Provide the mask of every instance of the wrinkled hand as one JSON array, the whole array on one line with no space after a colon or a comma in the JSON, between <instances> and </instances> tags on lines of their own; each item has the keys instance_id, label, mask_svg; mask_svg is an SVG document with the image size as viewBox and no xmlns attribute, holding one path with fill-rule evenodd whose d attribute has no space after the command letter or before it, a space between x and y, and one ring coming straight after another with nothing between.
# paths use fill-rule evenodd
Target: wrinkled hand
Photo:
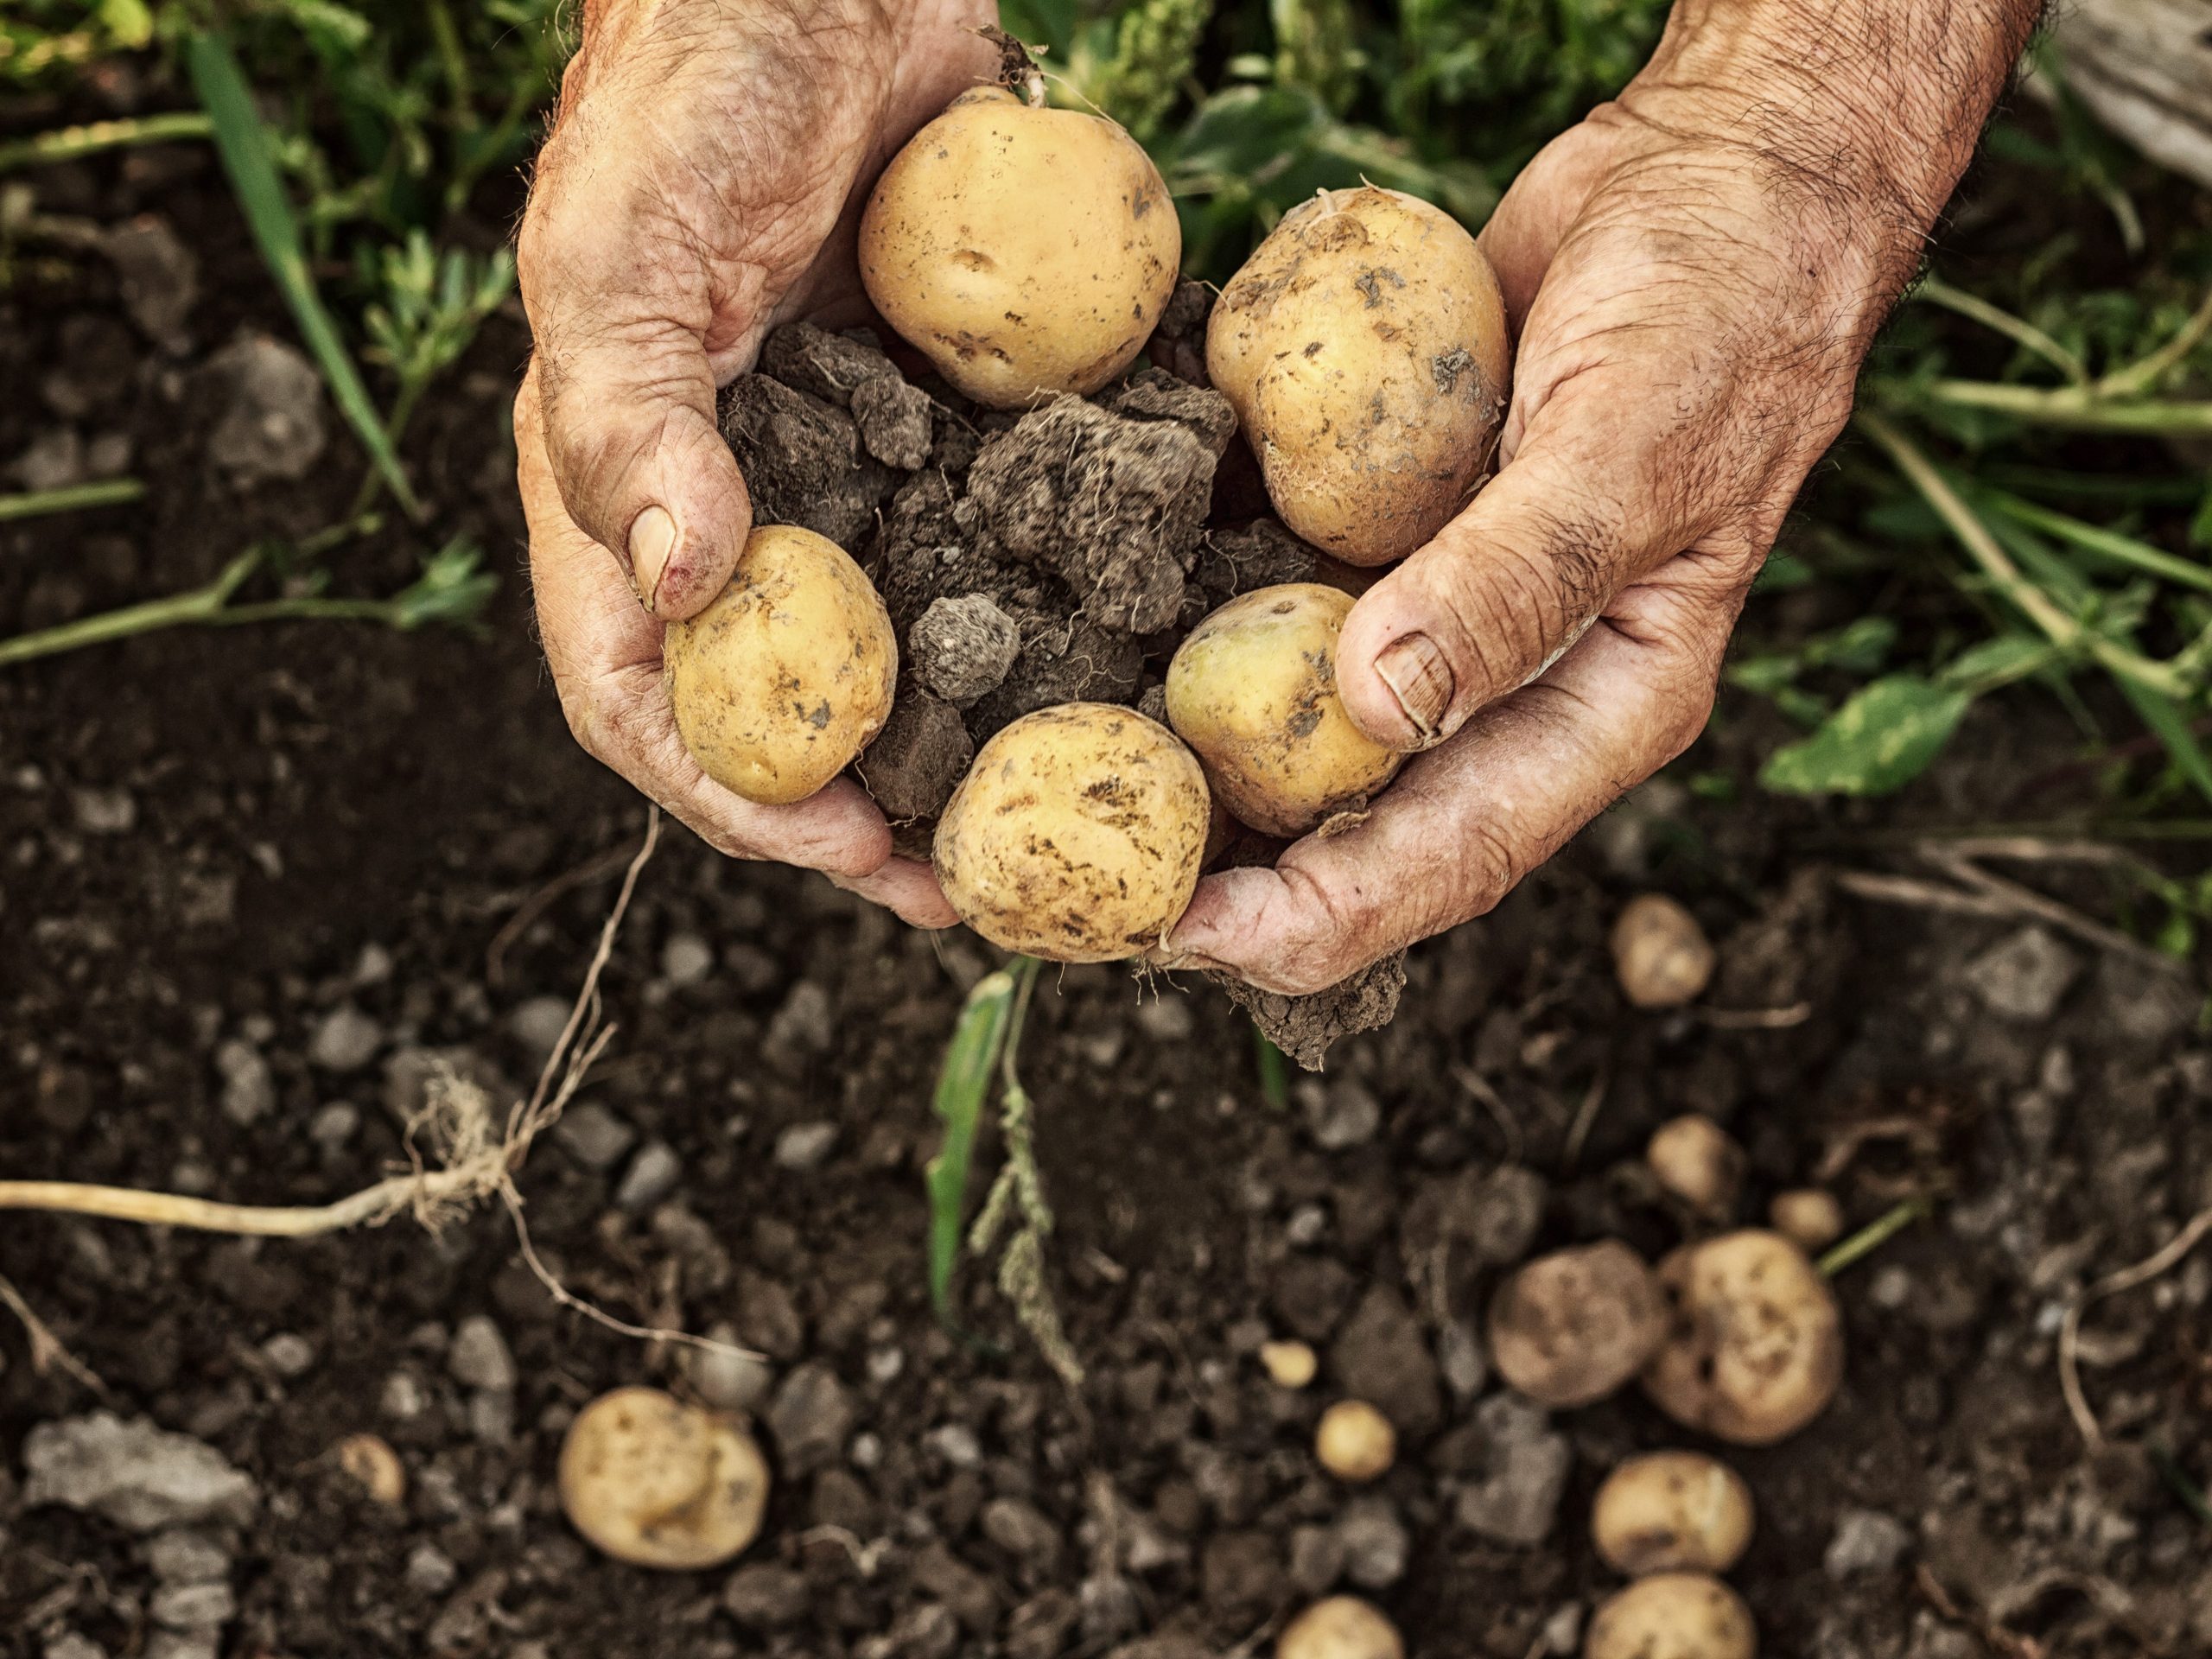
<instances>
[{"instance_id":1,"label":"wrinkled hand","mask_svg":"<svg viewBox=\"0 0 2212 1659\"><path fill-rule=\"evenodd\" d=\"M1883 131L1870 111L1834 142L1791 124L1794 111L1718 99L1663 51L1636 87L1548 147L1515 183L1479 239L1498 273L1519 348L1498 472L1458 519L1360 600L1340 637L1338 683L1351 717L1375 738L1420 753L1351 833L1296 842L1273 869L1238 869L1207 878L1169 944L1168 959L1221 965L1268 988L1300 994L1328 986L1393 950L1484 912L1613 799L1688 747L1706 724L1726 643L1748 589L1802 482L1848 417L1858 368L1964 162L1995 89L1955 91L1958 131L1925 156L1929 176L1886 165L1884 147L1913 135ZM1990 45L1998 85L2018 41ZM1758 96L1786 101L1796 90L1780 75Z\"/></svg>"},{"instance_id":2,"label":"wrinkled hand","mask_svg":"<svg viewBox=\"0 0 2212 1659\"><path fill-rule=\"evenodd\" d=\"M522 291L537 348L514 415L539 626L563 709L580 743L725 853L812 867L924 926L954 919L926 866L892 856L888 827L860 788L843 779L795 806L751 804L708 779L679 741L660 671L663 623L696 615L723 587L751 528L747 491L715 421L716 387L751 365L770 328L801 317L838 327L867 318L853 248L866 188L897 148L956 94L992 74L997 54L975 30L995 20L995 0L824 0L804 8L702 0L599 0L587 6L582 47L565 76L559 119L543 154L518 253Z\"/></svg>"}]
</instances>

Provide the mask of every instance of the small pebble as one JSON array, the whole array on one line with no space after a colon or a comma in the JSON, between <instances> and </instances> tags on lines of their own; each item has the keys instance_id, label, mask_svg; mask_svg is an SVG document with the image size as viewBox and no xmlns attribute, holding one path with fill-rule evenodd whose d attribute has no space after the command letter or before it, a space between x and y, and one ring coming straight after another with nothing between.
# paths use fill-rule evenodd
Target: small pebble
<instances>
[{"instance_id":1,"label":"small pebble","mask_svg":"<svg viewBox=\"0 0 2212 1659\"><path fill-rule=\"evenodd\" d=\"M272 1336L263 1344L261 1351L264 1359L278 1376L289 1379L304 1375L315 1364L315 1352L311 1342L296 1333L282 1332Z\"/></svg>"},{"instance_id":2,"label":"small pebble","mask_svg":"<svg viewBox=\"0 0 2212 1659\"><path fill-rule=\"evenodd\" d=\"M405 1564L404 1577L409 1588L423 1596L439 1596L449 1590L457 1580L458 1570L451 1559L430 1543L420 1543L411 1551Z\"/></svg>"},{"instance_id":3,"label":"small pebble","mask_svg":"<svg viewBox=\"0 0 2212 1659\"><path fill-rule=\"evenodd\" d=\"M553 1138L569 1155L586 1168L602 1171L613 1166L637 1141L637 1131L628 1122L599 1103L589 1102L566 1110L552 1129Z\"/></svg>"},{"instance_id":4,"label":"small pebble","mask_svg":"<svg viewBox=\"0 0 2212 1659\"><path fill-rule=\"evenodd\" d=\"M385 1029L378 1022L353 1005L346 1003L322 1017L308 1041L307 1057L311 1064L321 1069L340 1073L355 1071L368 1064L385 1043Z\"/></svg>"},{"instance_id":5,"label":"small pebble","mask_svg":"<svg viewBox=\"0 0 2212 1659\"><path fill-rule=\"evenodd\" d=\"M661 973L671 984L684 988L703 982L713 970L715 957L711 946L696 934L684 932L674 935L664 944L661 956Z\"/></svg>"},{"instance_id":6,"label":"small pebble","mask_svg":"<svg viewBox=\"0 0 2212 1659\"><path fill-rule=\"evenodd\" d=\"M650 1141L632 1160L613 1197L617 1207L632 1214L648 1210L669 1196L675 1189L682 1173L681 1163L673 1149L660 1141Z\"/></svg>"},{"instance_id":7,"label":"small pebble","mask_svg":"<svg viewBox=\"0 0 2212 1659\"><path fill-rule=\"evenodd\" d=\"M456 1380L471 1388L494 1392L512 1392L518 1381L517 1368L507 1343L496 1324L486 1315L474 1315L464 1319L457 1329L447 1357L448 1369Z\"/></svg>"},{"instance_id":8,"label":"small pebble","mask_svg":"<svg viewBox=\"0 0 2212 1659\"><path fill-rule=\"evenodd\" d=\"M800 1172L815 1170L827 1160L841 1133L837 1123L829 1121L816 1121L791 1126L779 1134L772 1156L780 1167Z\"/></svg>"}]
</instances>

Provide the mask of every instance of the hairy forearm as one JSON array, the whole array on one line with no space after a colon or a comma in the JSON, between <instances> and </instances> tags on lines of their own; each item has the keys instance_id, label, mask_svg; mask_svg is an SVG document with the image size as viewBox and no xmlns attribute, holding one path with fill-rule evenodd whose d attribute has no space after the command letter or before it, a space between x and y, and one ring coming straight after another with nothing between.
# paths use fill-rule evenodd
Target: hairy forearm
<instances>
[{"instance_id":1,"label":"hairy forearm","mask_svg":"<svg viewBox=\"0 0 2212 1659\"><path fill-rule=\"evenodd\" d=\"M1980 134L2044 10L2044 0L1678 0L1658 51L1622 100L1633 110L1640 99L1662 108L1688 100L1789 168L1816 173L1897 218L1900 229L1917 237L1935 221L1970 161Z\"/></svg>"}]
</instances>

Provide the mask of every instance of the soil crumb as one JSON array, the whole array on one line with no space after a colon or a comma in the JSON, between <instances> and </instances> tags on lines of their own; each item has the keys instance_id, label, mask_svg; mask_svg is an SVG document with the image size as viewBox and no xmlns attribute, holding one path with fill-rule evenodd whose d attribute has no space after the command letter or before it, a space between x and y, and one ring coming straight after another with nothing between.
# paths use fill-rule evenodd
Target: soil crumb
<instances>
[{"instance_id":1,"label":"soil crumb","mask_svg":"<svg viewBox=\"0 0 2212 1659\"><path fill-rule=\"evenodd\" d=\"M1304 1070L1320 1071L1328 1049L1340 1039L1385 1026L1394 1017L1407 982L1404 951L1401 950L1329 989L1303 996L1290 996L1261 990L1223 973L1208 974L1236 1004L1246 1010L1270 1041Z\"/></svg>"}]
</instances>

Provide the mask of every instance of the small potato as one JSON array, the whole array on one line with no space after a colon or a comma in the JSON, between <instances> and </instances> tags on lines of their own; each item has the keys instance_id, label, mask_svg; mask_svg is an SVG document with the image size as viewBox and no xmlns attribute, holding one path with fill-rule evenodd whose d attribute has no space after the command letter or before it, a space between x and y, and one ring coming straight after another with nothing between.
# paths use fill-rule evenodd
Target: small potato
<instances>
[{"instance_id":1,"label":"small potato","mask_svg":"<svg viewBox=\"0 0 2212 1659\"><path fill-rule=\"evenodd\" d=\"M1430 540L1462 507L1491 461L1505 406L1510 363L1506 319L1496 275L1468 232L1444 211L1400 193L1368 187L1325 192L1287 213L1226 287L1208 322L1207 369L1247 432L1279 517L1299 536L1346 563L1374 566L1402 557Z\"/></svg>"},{"instance_id":2,"label":"small potato","mask_svg":"<svg viewBox=\"0 0 2212 1659\"><path fill-rule=\"evenodd\" d=\"M711 779L747 800L784 804L811 797L855 759L881 729L890 713L898 669L898 642L883 601L857 563L834 542L796 525L755 527L727 586L702 613L665 628L663 658L677 729L685 746Z\"/></svg>"},{"instance_id":3,"label":"small potato","mask_svg":"<svg viewBox=\"0 0 2212 1659\"><path fill-rule=\"evenodd\" d=\"M1661 1187L1704 1216L1720 1217L1733 1210L1747 1160L1742 1147L1720 1126L1702 1114L1688 1114L1667 1122L1653 1135L1647 1148L1647 1161Z\"/></svg>"},{"instance_id":4,"label":"small potato","mask_svg":"<svg viewBox=\"0 0 2212 1659\"><path fill-rule=\"evenodd\" d=\"M1272 1340L1261 1344L1257 1357L1274 1384L1288 1389L1301 1389L1312 1384L1318 1371L1319 1359L1311 1345L1297 1340Z\"/></svg>"},{"instance_id":5,"label":"small potato","mask_svg":"<svg viewBox=\"0 0 2212 1659\"><path fill-rule=\"evenodd\" d=\"M1338 1479L1358 1484L1377 1479L1394 1465L1396 1446L1395 1428L1380 1410L1363 1400L1344 1400L1332 1404L1324 1413L1316 1429L1316 1457L1325 1470Z\"/></svg>"},{"instance_id":6,"label":"small potato","mask_svg":"<svg viewBox=\"0 0 2212 1659\"><path fill-rule=\"evenodd\" d=\"M1842 1205L1830 1193L1816 1189L1796 1189L1777 1194L1770 1204L1769 1216L1773 1229L1792 1241L1809 1255L1823 1250L1840 1238L1847 1224Z\"/></svg>"},{"instance_id":7,"label":"small potato","mask_svg":"<svg viewBox=\"0 0 2212 1659\"><path fill-rule=\"evenodd\" d=\"M408 1484L405 1469L395 1450L379 1436L364 1432L345 1436L333 1449L339 1468L376 1503L388 1509L397 1509L404 1503Z\"/></svg>"},{"instance_id":8,"label":"small potato","mask_svg":"<svg viewBox=\"0 0 2212 1659\"><path fill-rule=\"evenodd\" d=\"M1285 1628L1276 1644L1275 1659L1403 1659L1405 1649L1395 1625L1377 1609L1360 1598L1341 1595L1330 1597L1305 1609Z\"/></svg>"},{"instance_id":9,"label":"small potato","mask_svg":"<svg viewBox=\"0 0 2212 1659\"><path fill-rule=\"evenodd\" d=\"M1659 1408L1680 1424L1737 1445L1771 1445L1806 1427L1831 1402L1840 1384L1843 1365L1842 1327L1837 1304L1827 1281L1797 1246L1776 1232L1745 1229L1681 1247L1663 1259L1657 1270L1674 1306L1667 1338L1643 1373L1644 1390Z\"/></svg>"},{"instance_id":10,"label":"small potato","mask_svg":"<svg viewBox=\"0 0 2212 1659\"><path fill-rule=\"evenodd\" d=\"M1490 1305L1488 1332L1492 1357L1503 1378L1519 1392L1548 1407L1571 1408L1590 1404L1615 1392L1636 1376L1666 1334L1668 1310L1650 1268L1627 1244L1611 1239L1544 1255L1525 1264L1501 1286Z\"/></svg>"},{"instance_id":11,"label":"small potato","mask_svg":"<svg viewBox=\"0 0 2212 1659\"><path fill-rule=\"evenodd\" d=\"M1644 893L1632 899L1618 918L1610 939L1618 981L1631 1005L1646 1009L1681 1007L1700 995L1711 980L1716 963L1716 954L1694 917L1681 904L1662 893Z\"/></svg>"},{"instance_id":12,"label":"small potato","mask_svg":"<svg viewBox=\"0 0 2212 1659\"><path fill-rule=\"evenodd\" d=\"M1673 1571L1727 1572L1748 1548L1754 1528L1754 1504L1749 1486L1733 1470L1699 1452L1668 1451L1631 1457L1613 1469L1592 1501L1592 1539L1602 1559L1630 1578Z\"/></svg>"},{"instance_id":13,"label":"small potato","mask_svg":"<svg viewBox=\"0 0 2212 1659\"><path fill-rule=\"evenodd\" d=\"M1182 251L1179 218L1163 179L1142 148L1115 122L1087 112L1031 106L1008 91L992 86L963 93L894 156L871 193L859 230L859 261L865 291L889 323L963 394L993 408L1019 408L1058 394L1090 395L1128 367L1152 334L1176 284Z\"/></svg>"},{"instance_id":14,"label":"small potato","mask_svg":"<svg viewBox=\"0 0 2212 1659\"><path fill-rule=\"evenodd\" d=\"M1337 695L1334 659L1337 639L1354 601L1335 588L1313 583L1289 583L1262 588L1230 601L1202 620L1174 654L1166 680L1168 722L1198 754L1217 799L1251 828L1281 837L1304 835L1340 810L1357 809L1392 779L1405 757L1368 738L1354 726Z\"/></svg>"},{"instance_id":15,"label":"small potato","mask_svg":"<svg viewBox=\"0 0 2212 1659\"><path fill-rule=\"evenodd\" d=\"M934 838L935 867L948 900L969 927L1001 947L1068 963L1128 958L1162 941L1188 906L1198 879L1208 829L1209 798L1199 763L1168 729L1125 707L1072 702L1034 712L1007 726L985 744L944 811Z\"/></svg>"},{"instance_id":16,"label":"small potato","mask_svg":"<svg viewBox=\"0 0 2212 1659\"><path fill-rule=\"evenodd\" d=\"M557 1478L560 1499L570 1521L588 1541L608 1555L633 1565L671 1570L701 1570L729 1560L752 1542L760 1529L769 1488L768 1469L757 1445L734 1419L707 1412L652 1388L628 1387L602 1395L586 1407L571 1425L561 1451Z\"/></svg>"},{"instance_id":17,"label":"small potato","mask_svg":"<svg viewBox=\"0 0 2212 1659\"><path fill-rule=\"evenodd\" d=\"M1735 1592L1717 1579L1698 1573L1669 1573L1640 1579L1608 1599L1594 1613L1584 1646L1585 1659L1756 1659L1758 1637L1748 1609Z\"/></svg>"}]
</instances>

